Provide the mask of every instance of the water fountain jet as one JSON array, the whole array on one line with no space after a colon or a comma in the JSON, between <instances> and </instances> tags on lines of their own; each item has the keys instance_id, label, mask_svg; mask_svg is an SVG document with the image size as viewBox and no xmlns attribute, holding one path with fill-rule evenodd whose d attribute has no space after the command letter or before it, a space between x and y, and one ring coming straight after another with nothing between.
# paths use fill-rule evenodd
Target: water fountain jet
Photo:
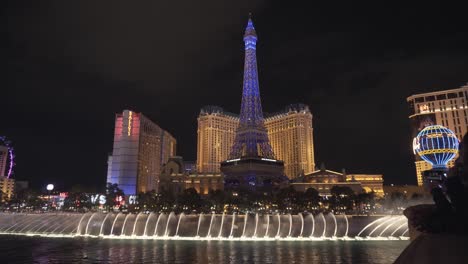
<instances>
[{"instance_id":1,"label":"water fountain jet","mask_svg":"<svg viewBox=\"0 0 468 264\"><path fill-rule=\"evenodd\" d=\"M128 217L132 214L127 214L124 220L120 235L121 236L125 234L125 231L124 233L126 224Z\"/></svg>"},{"instance_id":2,"label":"water fountain jet","mask_svg":"<svg viewBox=\"0 0 468 264\"><path fill-rule=\"evenodd\" d=\"M175 237L178 237L178 234L180 223L184 215L184 213L181 213L179 216L179 217L176 230Z\"/></svg>"},{"instance_id":3,"label":"water fountain jet","mask_svg":"<svg viewBox=\"0 0 468 264\"><path fill-rule=\"evenodd\" d=\"M235 214L236 214L234 211L232 218L231 230L230 231L229 238L232 238L233 236L233 232L235 220Z\"/></svg>"}]
</instances>

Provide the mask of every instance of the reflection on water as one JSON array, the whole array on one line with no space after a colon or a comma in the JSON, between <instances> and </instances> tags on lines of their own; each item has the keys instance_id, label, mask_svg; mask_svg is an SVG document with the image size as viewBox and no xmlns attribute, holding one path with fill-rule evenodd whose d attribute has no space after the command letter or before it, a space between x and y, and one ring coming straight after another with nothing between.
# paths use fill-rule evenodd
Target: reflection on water
<instances>
[{"instance_id":1,"label":"reflection on water","mask_svg":"<svg viewBox=\"0 0 468 264\"><path fill-rule=\"evenodd\" d=\"M305 242L269 241L172 241L132 240L80 239L56 239L33 237L9 236L1 236L0 241L0 258L3 263L125 263L278 263L392 263L409 242L405 241L310 241Z\"/></svg>"}]
</instances>

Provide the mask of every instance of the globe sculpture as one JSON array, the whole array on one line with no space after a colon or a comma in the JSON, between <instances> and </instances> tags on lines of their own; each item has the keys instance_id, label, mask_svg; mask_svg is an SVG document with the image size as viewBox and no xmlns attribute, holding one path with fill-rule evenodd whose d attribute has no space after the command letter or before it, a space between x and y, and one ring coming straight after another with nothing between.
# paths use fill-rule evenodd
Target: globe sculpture
<instances>
[{"instance_id":1,"label":"globe sculpture","mask_svg":"<svg viewBox=\"0 0 468 264\"><path fill-rule=\"evenodd\" d=\"M438 125L432 125L426 127L418 133L418 134L413 140L413 147L414 153L419 155L424 160L432 165L433 169L447 169L447 163L457 155L459 144L459 142L454 132L444 126Z\"/></svg>"}]
</instances>

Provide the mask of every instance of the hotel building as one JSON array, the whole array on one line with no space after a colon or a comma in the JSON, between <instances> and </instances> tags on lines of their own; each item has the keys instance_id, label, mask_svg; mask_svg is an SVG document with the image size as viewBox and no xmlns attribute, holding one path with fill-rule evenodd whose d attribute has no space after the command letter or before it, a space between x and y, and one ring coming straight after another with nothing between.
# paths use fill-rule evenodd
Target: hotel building
<instances>
[{"instance_id":1,"label":"hotel building","mask_svg":"<svg viewBox=\"0 0 468 264\"><path fill-rule=\"evenodd\" d=\"M268 131L269 140L277 159L284 161L285 173L289 178L294 178L302 174L307 174L313 172L315 168L312 119L312 115L307 105L301 104L294 104L286 107L283 111L270 115L266 115L265 121L265 125Z\"/></svg>"},{"instance_id":2,"label":"hotel building","mask_svg":"<svg viewBox=\"0 0 468 264\"><path fill-rule=\"evenodd\" d=\"M8 147L6 146L0 145L0 201L3 202L9 200L10 200L14 193L14 189L15 183L14 179L10 178L7 177L8 172L7 171L7 167L8 163L7 163L9 152Z\"/></svg>"},{"instance_id":3,"label":"hotel building","mask_svg":"<svg viewBox=\"0 0 468 264\"><path fill-rule=\"evenodd\" d=\"M239 118L237 115L224 111L221 107L213 106L206 106L201 109L198 119L197 142L197 171L199 172L220 173L220 163L227 159L234 141L237 127L239 122Z\"/></svg>"},{"instance_id":4,"label":"hotel building","mask_svg":"<svg viewBox=\"0 0 468 264\"><path fill-rule=\"evenodd\" d=\"M162 167L170 158L176 154L176 141L172 135L158 126L142 114L128 110L124 110L123 113L116 114L114 137L113 151L111 156L108 160L108 171L107 182L118 184L127 196L158 189L159 179Z\"/></svg>"},{"instance_id":5,"label":"hotel building","mask_svg":"<svg viewBox=\"0 0 468 264\"><path fill-rule=\"evenodd\" d=\"M0 201L2 202L10 200L13 196L15 187L15 183L14 179L3 176L0 176Z\"/></svg>"},{"instance_id":6,"label":"hotel building","mask_svg":"<svg viewBox=\"0 0 468 264\"><path fill-rule=\"evenodd\" d=\"M163 166L161 174L159 188L158 192L168 191L173 194L179 194L186 189L193 188L201 195L208 195L211 190L224 190L224 179L221 173L201 173L191 170L186 161L185 163L182 157L176 156L170 158L168 162Z\"/></svg>"},{"instance_id":7,"label":"hotel building","mask_svg":"<svg viewBox=\"0 0 468 264\"><path fill-rule=\"evenodd\" d=\"M0 176L8 176L6 175L7 163L9 151L8 153L8 147L0 145Z\"/></svg>"},{"instance_id":8,"label":"hotel building","mask_svg":"<svg viewBox=\"0 0 468 264\"><path fill-rule=\"evenodd\" d=\"M426 125L441 125L453 131L460 141L467 132L468 122L468 84L457 89L446 90L413 95L407 98L410 112L411 134L413 139ZM431 169L431 165L416 155L416 162L415 160L417 181L419 186L423 185L422 172ZM452 168L455 159L448 164Z\"/></svg>"},{"instance_id":9,"label":"hotel building","mask_svg":"<svg viewBox=\"0 0 468 264\"><path fill-rule=\"evenodd\" d=\"M309 173L313 171L315 166L313 137L312 116L308 106L301 104L294 104L286 107L283 111L273 114L265 114L265 126L268 132L268 137L276 159L284 161L285 173L291 180L303 173ZM197 160L197 171L200 173L220 173L220 163L228 158L230 152L235 139L236 129L239 123L239 119L238 115L224 111L221 107L213 106L208 106L201 109L198 119Z\"/></svg>"}]
</instances>

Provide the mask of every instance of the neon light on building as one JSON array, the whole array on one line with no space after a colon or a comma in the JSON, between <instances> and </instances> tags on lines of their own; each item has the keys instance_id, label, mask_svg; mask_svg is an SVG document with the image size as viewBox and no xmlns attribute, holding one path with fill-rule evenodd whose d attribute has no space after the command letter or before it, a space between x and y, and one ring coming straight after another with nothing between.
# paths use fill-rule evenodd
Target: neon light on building
<instances>
[{"instance_id":1,"label":"neon light on building","mask_svg":"<svg viewBox=\"0 0 468 264\"><path fill-rule=\"evenodd\" d=\"M422 159L431 164L433 168L446 169L447 167L447 163L457 155L458 151L459 142L454 132L449 129L439 125L431 125L433 126L428 126L419 132L417 136L413 140L413 149L414 153L419 155Z\"/></svg>"},{"instance_id":2,"label":"neon light on building","mask_svg":"<svg viewBox=\"0 0 468 264\"><path fill-rule=\"evenodd\" d=\"M131 134L132 122L132 113L133 112L129 111L128 124L128 136L132 135Z\"/></svg>"}]
</instances>

